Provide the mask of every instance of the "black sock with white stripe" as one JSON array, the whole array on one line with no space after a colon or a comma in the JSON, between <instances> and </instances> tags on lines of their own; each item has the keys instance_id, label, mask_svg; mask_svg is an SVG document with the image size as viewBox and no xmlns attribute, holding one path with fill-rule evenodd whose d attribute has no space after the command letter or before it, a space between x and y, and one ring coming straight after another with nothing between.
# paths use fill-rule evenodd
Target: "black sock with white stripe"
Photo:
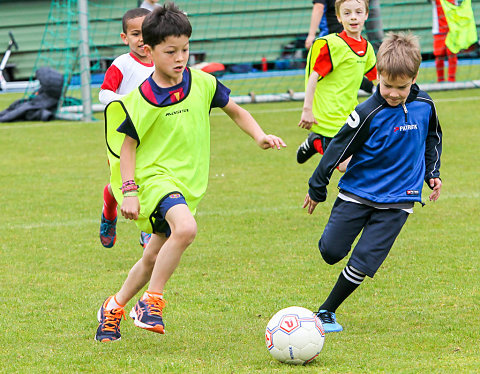
<instances>
[{"instance_id":1,"label":"black sock with white stripe","mask_svg":"<svg viewBox=\"0 0 480 374\"><path fill-rule=\"evenodd\" d=\"M340 305L362 282L366 275L358 270L350 266L346 266L341 273L336 283L328 297L324 303L320 306L319 310L326 310L331 312L335 312Z\"/></svg>"}]
</instances>

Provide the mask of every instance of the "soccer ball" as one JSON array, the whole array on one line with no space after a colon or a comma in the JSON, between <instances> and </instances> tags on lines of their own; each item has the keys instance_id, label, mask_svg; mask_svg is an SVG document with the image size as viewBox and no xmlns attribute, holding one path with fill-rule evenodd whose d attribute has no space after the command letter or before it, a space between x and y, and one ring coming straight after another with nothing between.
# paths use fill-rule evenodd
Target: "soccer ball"
<instances>
[{"instance_id":1,"label":"soccer ball","mask_svg":"<svg viewBox=\"0 0 480 374\"><path fill-rule=\"evenodd\" d=\"M322 324L318 317L311 311L305 308L296 306L292 306L281 310L272 317L267 325L265 335L266 346L273 357L283 363L300 365L309 363L320 353L323 347L325 334Z\"/></svg>"}]
</instances>

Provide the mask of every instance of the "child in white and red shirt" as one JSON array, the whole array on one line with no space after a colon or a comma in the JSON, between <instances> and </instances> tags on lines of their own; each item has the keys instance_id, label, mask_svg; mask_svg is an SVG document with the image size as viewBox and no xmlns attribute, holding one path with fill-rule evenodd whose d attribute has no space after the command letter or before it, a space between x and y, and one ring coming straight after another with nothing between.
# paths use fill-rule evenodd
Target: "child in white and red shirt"
<instances>
[{"instance_id":1,"label":"child in white and red shirt","mask_svg":"<svg viewBox=\"0 0 480 374\"><path fill-rule=\"evenodd\" d=\"M153 73L154 69L154 64L146 55L143 49L143 43L141 27L144 18L151 11L141 8L137 8L127 11L123 17L122 22L123 31L120 35L124 44L129 46L130 52L119 56L113 62L106 72L104 80L101 86L101 90L99 94L99 99L102 104L107 104L114 100L117 100L139 86L145 79Z\"/></svg>"},{"instance_id":2,"label":"child in white and red shirt","mask_svg":"<svg viewBox=\"0 0 480 374\"><path fill-rule=\"evenodd\" d=\"M152 74L154 67L152 62L142 62L132 51L116 58L106 72L104 80L101 86L101 90L99 94L99 98L100 102L106 105L112 101L117 100L139 86L142 82Z\"/></svg>"},{"instance_id":3,"label":"child in white and red shirt","mask_svg":"<svg viewBox=\"0 0 480 374\"><path fill-rule=\"evenodd\" d=\"M129 10L125 13L122 19L122 27L123 31L120 35L123 42L131 51L116 58L106 72L99 96L99 101L103 104L107 105L114 100L118 100L142 84L154 71L154 64L146 54L143 48L142 27L143 19L151 12L143 8L137 8ZM101 217L100 234L100 240L103 246L110 249L115 244L116 238L117 208L117 204L109 183L104 188L103 196L104 200L103 208ZM145 247L151 235L142 232L140 238L140 244Z\"/></svg>"}]
</instances>

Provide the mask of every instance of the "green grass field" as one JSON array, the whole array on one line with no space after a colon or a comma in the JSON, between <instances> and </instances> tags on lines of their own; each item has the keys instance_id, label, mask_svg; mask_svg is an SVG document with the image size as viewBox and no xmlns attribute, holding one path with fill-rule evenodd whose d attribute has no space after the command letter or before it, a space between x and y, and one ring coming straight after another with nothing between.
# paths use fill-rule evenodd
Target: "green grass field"
<instances>
[{"instance_id":1,"label":"green grass field","mask_svg":"<svg viewBox=\"0 0 480 374\"><path fill-rule=\"evenodd\" d=\"M320 357L306 367L289 367L273 360L264 345L265 326L272 315L286 306L297 305L316 310L329 292L347 260L331 267L323 262L316 246L335 198L338 173L332 178L328 199L310 216L301 208L309 178L319 158L298 166L294 154L307 133L297 127L302 103L292 102L245 106L267 131L282 136L289 148L281 151L262 151L219 110L212 112L212 149L209 191L198 209L198 236L167 285L165 317L167 333L163 336L136 328L129 319L122 322L122 340L108 344L95 343L96 313L103 300L119 288L131 267L142 254L135 225L119 218L117 243L113 249L103 249L98 238L103 188L108 178L102 123L61 122L0 124L1 171L0 280L0 372L11 373L129 372L280 373L480 373L480 350L478 342L480 319L478 224L480 205L478 187L480 171L476 160L480 138L478 129L480 89L434 93L444 133L444 150L442 162L443 191L439 201L416 207L385 262L374 279L368 279L336 312L345 332L327 335ZM0 95L0 110L14 100L10 95Z\"/></svg>"}]
</instances>

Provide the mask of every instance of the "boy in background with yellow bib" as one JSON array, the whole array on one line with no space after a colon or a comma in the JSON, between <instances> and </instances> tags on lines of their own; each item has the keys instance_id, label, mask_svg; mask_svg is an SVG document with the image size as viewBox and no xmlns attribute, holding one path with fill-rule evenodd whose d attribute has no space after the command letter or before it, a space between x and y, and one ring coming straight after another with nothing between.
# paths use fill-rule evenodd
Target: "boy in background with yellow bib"
<instances>
[{"instance_id":1,"label":"boy in background with yellow bib","mask_svg":"<svg viewBox=\"0 0 480 374\"><path fill-rule=\"evenodd\" d=\"M298 126L311 131L305 142L301 144L297 151L297 163L304 163L316 153L323 154L330 141L344 124L348 116L354 109L358 103L357 96L364 74L370 81L375 81L377 77L375 54L372 45L360 35L368 15L368 0L338 0L334 3L338 21L343 25L344 31L337 34L330 34L315 41L308 52L305 79L306 89L303 109L301 119ZM348 160L338 166L341 171L345 171Z\"/></svg>"}]
</instances>

